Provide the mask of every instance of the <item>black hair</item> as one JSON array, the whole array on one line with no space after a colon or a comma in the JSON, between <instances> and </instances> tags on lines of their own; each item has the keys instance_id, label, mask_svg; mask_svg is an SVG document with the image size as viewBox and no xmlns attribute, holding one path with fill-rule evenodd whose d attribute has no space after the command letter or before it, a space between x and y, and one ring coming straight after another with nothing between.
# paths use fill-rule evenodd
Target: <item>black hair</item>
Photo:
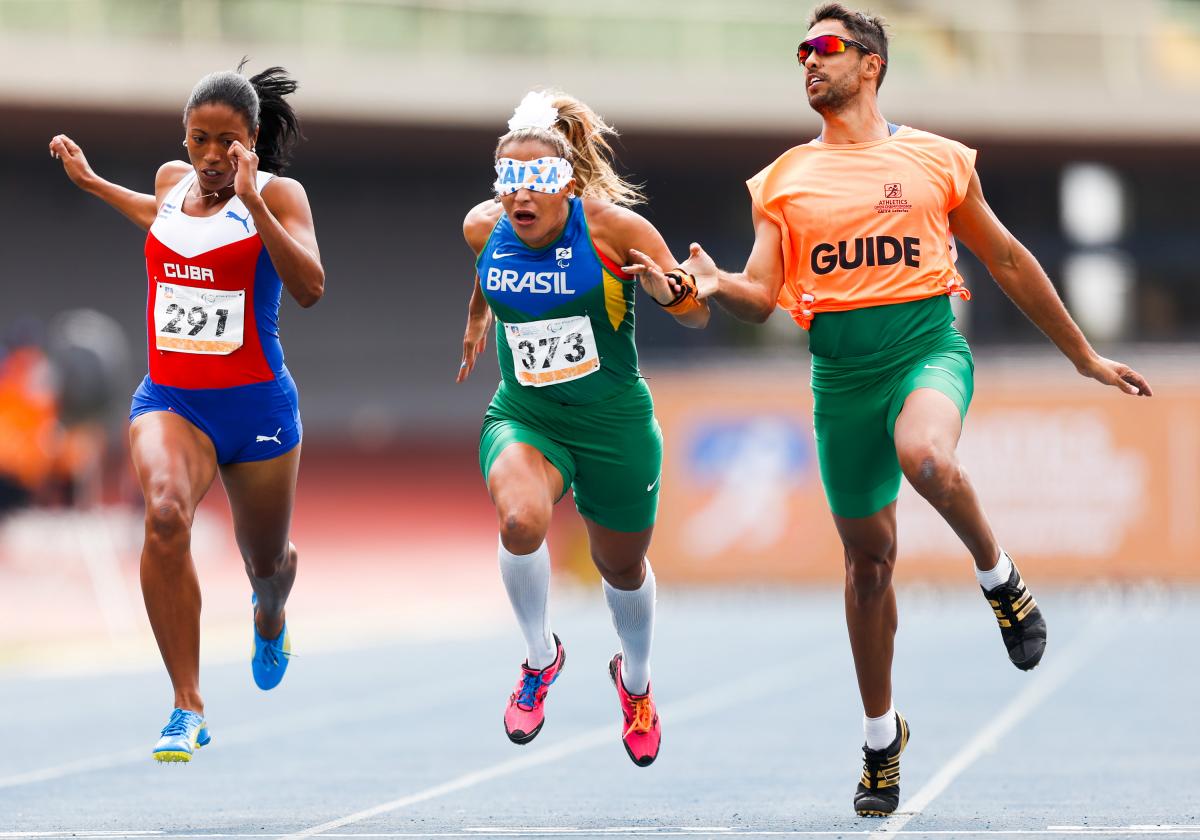
<instances>
[{"instance_id":1,"label":"black hair","mask_svg":"<svg viewBox=\"0 0 1200 840\"><path fill-rule=\"evenodd\" d=\"M285 99L299 87L282 66L272 66L248 78L241 71L249 59L243 58L236 71L222 71L209 74L196 84L185 106L184 120L195 107L215 102L227 105L244 115L249 131L259 130L255 148L261 170L281 175L289 164L294 148L302 138L298 115Z\"/></svg>"},{"instance_id":2,"label":"black hair","mask_svg":"<svg viewBox=\"0 0 1200 840\"><path fill-rule=\"evenodd\" d=\"M888 48L888 36L885 29L885 22L882 17L852 10L839 3L834 2L820 5L812 12L808 24L810 29L820 20L835 20L841 22L851 34L852 38L864 44L874 53L878 54L883 61L877 81L877 89L881 86L887 70Z\"/></svg>"}]
</instances>

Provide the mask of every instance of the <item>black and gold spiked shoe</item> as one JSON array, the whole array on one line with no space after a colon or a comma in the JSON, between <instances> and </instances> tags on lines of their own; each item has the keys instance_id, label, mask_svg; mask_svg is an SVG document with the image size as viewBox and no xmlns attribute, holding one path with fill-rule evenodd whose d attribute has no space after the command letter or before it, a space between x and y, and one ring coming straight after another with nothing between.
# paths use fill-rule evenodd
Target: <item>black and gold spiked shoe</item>
<instances>
[{"instance_id":1,"label":"black and gold spiked shoe","mask_svg":"<svg viewBox=\"0 0 1200 840\"><path fill-rule=\"evenodd\" d=\"M1014 563L1008 581L992 590L983 590L985 596L993 610L999 625L1003 641L1011 661L1019 670L1028 671L1035 667L1040 661L1044 653L1047 636L1046 623L1035 600L1022 579Z\"/></svg>"},{"instance_id":2,"label":"black and gold spiked shoe","mask_svg":"<svg viewBox=\"0 0 1200 840\"><path fill-rule=\"evenodd\" d=\"M863 772L854 797L854 808L859 816L885 817L893 813L898 805L900 793L900 756L908 743L910 732L906 719L896 712L897 734L895 740L885 749L873 750L863 745L864 761Z\"/></svg>"}]
</instances>

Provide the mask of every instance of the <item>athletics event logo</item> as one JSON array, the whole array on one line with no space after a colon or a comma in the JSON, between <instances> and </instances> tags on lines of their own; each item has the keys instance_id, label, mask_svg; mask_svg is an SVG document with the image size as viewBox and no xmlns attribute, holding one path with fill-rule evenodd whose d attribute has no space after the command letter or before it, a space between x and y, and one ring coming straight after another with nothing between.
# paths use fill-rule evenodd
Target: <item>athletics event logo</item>
<instances>
[{"instance_id":1,"label":"athletics event logo","mask_svg":"<svg viewBox=\"0 0 1200 840\"><path fill-rule=\"evenodd\" d=\"M875 205L876 214L908 212L912 209L912 204L903 198L902 183L885 183L883 187L884 198Z\"/></svg>"}]
</instances>

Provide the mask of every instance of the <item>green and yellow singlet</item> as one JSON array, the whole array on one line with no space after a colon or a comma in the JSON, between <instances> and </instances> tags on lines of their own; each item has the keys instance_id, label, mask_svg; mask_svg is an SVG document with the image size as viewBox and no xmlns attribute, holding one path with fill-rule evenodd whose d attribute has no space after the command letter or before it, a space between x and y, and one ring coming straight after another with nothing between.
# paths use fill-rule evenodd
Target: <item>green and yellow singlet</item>
<instances>
[{"instance_id":1,"label":"green and yellow singlet","mask_svg":"<svg viewBox=\"0 0 1200 840\"><path fill-rule=\"evenodd\" d=\"M476 263L482 292L496 317L496 345L502 378L510 394L538 398L565 405L583 405L604 400L625 391L641 377L635 343L634 283L596 249L590 237L582 200L572 197L565 229L554 242L538 250L525 245L517 236L506 214L500 217Z\"/></svg>"}]
</instances>

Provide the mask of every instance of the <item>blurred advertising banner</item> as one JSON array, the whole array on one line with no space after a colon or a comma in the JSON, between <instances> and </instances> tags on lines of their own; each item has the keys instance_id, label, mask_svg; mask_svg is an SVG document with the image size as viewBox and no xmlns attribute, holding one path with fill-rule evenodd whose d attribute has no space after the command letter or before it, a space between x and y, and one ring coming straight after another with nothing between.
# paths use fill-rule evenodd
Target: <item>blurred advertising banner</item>
<instances>
[{"instance_id":1,"label":"blurred advertising banner","mask_svg":"<svg viewBox=\"0 0 1200 840\"><path fill-rule=\"evenodd\" d=\"M1152 364L1145 371L1157 388L1153 399L1132 398L1074 375L1069 365L1059 363L977 371L976 389L958 454L975 483L998 539L1031 578L1041 581L1200 580L1200 379L1155 383ZM807 364L781 366L657 372L649 378L665 440L662 500L651 554L657 572L666 579L698 583L728 581L840 582L843 577L842 552L821 487L813 438ZM904 482L899 501L899 579L947 582L971 581L971 558L941 517Z\"/></svg>"}]
</instances>

